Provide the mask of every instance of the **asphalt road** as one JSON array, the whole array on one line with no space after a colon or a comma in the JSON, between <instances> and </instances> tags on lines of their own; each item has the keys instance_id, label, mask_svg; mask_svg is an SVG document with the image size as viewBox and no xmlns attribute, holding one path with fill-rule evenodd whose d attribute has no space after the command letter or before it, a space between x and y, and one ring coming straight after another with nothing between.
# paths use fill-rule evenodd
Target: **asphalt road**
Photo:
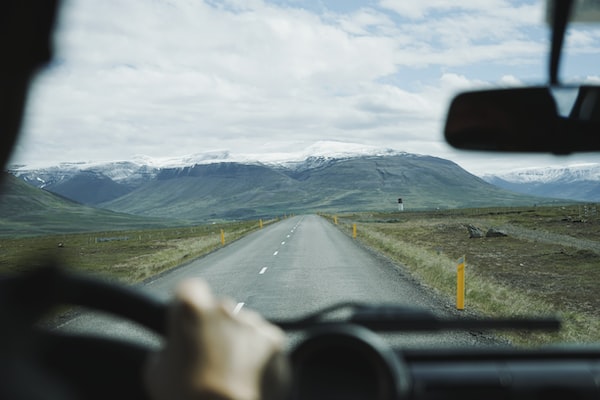
<instances>
[{"instance_id":1,"label":"asphalt road","mask_svg":"<svg viewBox=\"0 0 600 400\"><path fill-rule=\"evenodd\" d=\"M354 301L369 303L393 303L422 307L442 315L448 313L448 306L420 286L415 284L402 270L385 259L366 250L323 218L313 215L290 218L269 226L204 257L172 271L144 285L141 289L166 300L171 296L178 282L186 278L200 277L208 281L217 296L230 296L236 303L238 308L248 308L256 310L268 318L281 319L301 316L337 302ZM78 333L83 331L104 335L126 337L152 344L158 344L158 339L144 330L125 321L120 321L94 314L83 314L62 325L60 329ZM467 332L432 335L385 335L385 339L395 346L427 346L434 344L449 346L475 346L489 344L489 340L479 335ZM299 340L299 336L291 334L291 344Z\"/></svg>"}]
</instances>

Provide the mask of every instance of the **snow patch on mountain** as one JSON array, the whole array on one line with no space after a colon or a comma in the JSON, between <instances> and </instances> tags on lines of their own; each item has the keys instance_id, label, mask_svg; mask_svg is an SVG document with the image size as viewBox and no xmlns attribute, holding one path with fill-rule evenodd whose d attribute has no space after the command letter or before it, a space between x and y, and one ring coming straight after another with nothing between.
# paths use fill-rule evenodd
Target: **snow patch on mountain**
<instances>
[{"instance_id":1,"label":"snow patch on mountain","mask_svg":"<svg viewBox=\"0 0 600 400\"><path fill-rule=\"evenodd\" d=\"M391 149L353 143L330 141L319 141L305 148L290 152L251 154L234 154L226 150L220 150L191 154L178 157L151 157L143 155L136 155L131 160L121 161L65 162L49 167L45 167L22 165L14 165L9 170L12 174L39 188L53 188L66 182L82 173L108 177L116 183L132 188L137 187L153 179L164 169L182 169L191 167L195 165L203 165L217 163L236 163L250 165L268 165L290 170L297 172L326 165L336 160L356 157L394 155L418 156Z\"/></svg>"},{"instance_id":2,"label":"snow patch on mountain","mask_svg":"<svg viewBox=\"0 0 600 400\"><path fill-rule=\"evenodd\" d=\"M320 167L328 164L335 160L362 157L377 156L406 155L407 153L391 149L359 144L330 141L320 141L297 153L288 153L286 157L277 158L275 157L265 163L299 171L307 169Z\"/></svg>"},{"instance_id":3,"label":"snow patch on mountain","mask_svg":"<svg viewBox=\"0 0 600 400\"><path fill-rule=\"evenodd\" d=\"M263 153L254 153L234 154L227 150L213 151L175 157L156 158L141 155L134 157L133 162L158 168L175 168L206 164L228 162L246 164L260 164L286 166L294 166L309 160L330 159L336 159L365 156L405 154L396 150L361 144L332 141L319 141L299 151Z\"/></svg>"},{"instance_id":4,"label":"snow patch on mountain","mask_svg":"<svg viewBox=\"0 0 600 400\"><path fill-rule=\"evenodd\" d=\"M305 149L300 153L296 154L295 161L304 160L311 158L316 158L320 157L325 158L345 158L365 156L380 156L387 155L406 154L406 153L391 149L374 146L360 144L331 141L319 141Z\"/></svg>"},{"instance_id":5,"label":"snow patch on mountain","mask_svg":"<svg viewBox=\"0 0 600 400\"><path fill-rule=\"evenodd\" d=\"M536 168L520 169L501 174L491 174L483 175L482 178L487 181L491 181L495 178L499 178L508 182L522 184L533 183L538 184L542 183L563 182L596 181L600 181L600 163L586 163L584 164L575 164L564 167L552 167Z\"/></svg>"},{"instance_id":6,"label":"snow patch on mountain","mask_svg":"<svg viewBox=\"0 0 600 400\"><path fill-rule=\"evenodd\" d=\"M170 168L183 168L195 165L229 162L233 163L278 165L282 167L295 169L307 166L315 166L332 160L356 157L407 154L407 153L387 148L353 143L330 141L319 141L303 149L293 152L232 154L230 151L224 150L211 151L186 155L178 157L151 157L143 155L136 155L129 161L65 162L58 165L44 168L23 165L13 166L10 171L17 176L28 175L24 178L34 177L44 179L44 175L51 174L56 179L61 174L63 179L71 176L80 171L93 171L102 173L117 182L125 181L136 177L147 177L161 169Z\"/></svg>"},{"instance_id":7,"label":"snow patch on mountain","mask_svg":"<svg viewBox=\"0 0 600 400\"><path fill-rule=\"evenodd\" d=\"M144 155L137 155L133 157L132 162L139 165L144 165L158 169L167 168L175 168L184 167L201 164L206 164L224 162L231 162L234 158L229 151L224 150L222 151L212 151L187 155L176 157L152 157Z\"/></svg>"}]
</instances>

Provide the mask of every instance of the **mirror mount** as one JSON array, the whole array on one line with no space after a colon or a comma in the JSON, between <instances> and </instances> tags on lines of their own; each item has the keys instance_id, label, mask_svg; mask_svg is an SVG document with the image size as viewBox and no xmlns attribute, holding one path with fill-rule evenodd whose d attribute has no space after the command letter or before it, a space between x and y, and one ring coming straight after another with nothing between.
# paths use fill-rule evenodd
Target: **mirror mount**
<instances>
[{"instance_id":1,"label":"mirror mount","mask_svg":"<svg viewBox=\"0 0 600 400\"><path fill-rule=\"evenodd\" d=\"M549 61L549 77L550 85L559 85L558 74L560 59L566 30L572 9L573 0L552 0L554 1L549 1L548 6L549 19L552 25L552 34L551 49Z\"/></svg>"}]
</instances>

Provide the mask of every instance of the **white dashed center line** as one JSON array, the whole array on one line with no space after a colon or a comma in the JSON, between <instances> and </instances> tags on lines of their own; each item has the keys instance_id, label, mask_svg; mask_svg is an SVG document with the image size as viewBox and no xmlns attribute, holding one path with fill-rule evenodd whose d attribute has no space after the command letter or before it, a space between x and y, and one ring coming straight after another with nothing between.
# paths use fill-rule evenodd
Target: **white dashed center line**
<instances>
[{"instance_id":1,"label":"white dashed center line","mask_svg":"<svg viewBox=\"0 0 600 400\"><path fill-rule=\"evenodd\" d=\"M235 314L239 313L242 308L243 307L245 303L243 302L241 302L237 304L233 311L233 314Z\"/></svg>"},{"instance_id":2,"label":"white dashed center line","mask_svg":"<svg viewBox=\"0 0 600 400\"><path fill-rule=\"evenodd\" d=\"M282 244L280 245L285 245L285 241L284 241L280 243Z\"/></svg>"},{"instance_id":3,"label":"white dashed center line","mask_svg":"<svg viewBox=\"0 0 600 400\"><path fill-rule=\"evenodd\" d=\"M268 267L264 267L260 270L259 274L264 274L266 272L267 268Z\"/></svg>"},{"instance_id":4,"label":"white dashed center line","mask_svg":"<svg viewBox=\"0 0 600 400\"><path fill-rule=\"evenodd\" d=\"M278 251L275 251L273 254L273 256L276 256L278 253Z\"/></svg>"}]
</instances>

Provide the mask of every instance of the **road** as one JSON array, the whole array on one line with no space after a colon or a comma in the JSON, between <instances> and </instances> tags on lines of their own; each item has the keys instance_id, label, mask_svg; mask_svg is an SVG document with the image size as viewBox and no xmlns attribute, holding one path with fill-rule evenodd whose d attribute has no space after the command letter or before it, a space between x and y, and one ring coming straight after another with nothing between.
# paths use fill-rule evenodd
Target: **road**
<instances>
[{"instance_id":1,"label":"road","mask_svg":"<svg viewBox=\"0 0 600 400\"><path fill-rule=\"evenodd\" d=\"M166 300L170 298L177 283L186 278L200 277L208 281L216 295L233 298L238 309L245 308L256 310L268 318L281 319L301 316L337 302L352 301L371 303L392 303L423 307L439 314L445 313L443 304L420 286L413 283L403 271L384 259L364 249L326 220L316 215L309 215L290 218L264 228L228 245L217 251L159 277L143 286L142 290ZM94 333L129 337L157 345L157 338L143 330L124 321L118 321L103 316L84 314L64 324L61 329L73 332L90 331ZM447 333L438 335L385 335L386 340L396 346L426 346L433 343L451 346L464 346L483 345L486 341L479 336L468 333ZM291 343L298 341L298 336L291 336Z\"/></svg>"}]
</instances>

